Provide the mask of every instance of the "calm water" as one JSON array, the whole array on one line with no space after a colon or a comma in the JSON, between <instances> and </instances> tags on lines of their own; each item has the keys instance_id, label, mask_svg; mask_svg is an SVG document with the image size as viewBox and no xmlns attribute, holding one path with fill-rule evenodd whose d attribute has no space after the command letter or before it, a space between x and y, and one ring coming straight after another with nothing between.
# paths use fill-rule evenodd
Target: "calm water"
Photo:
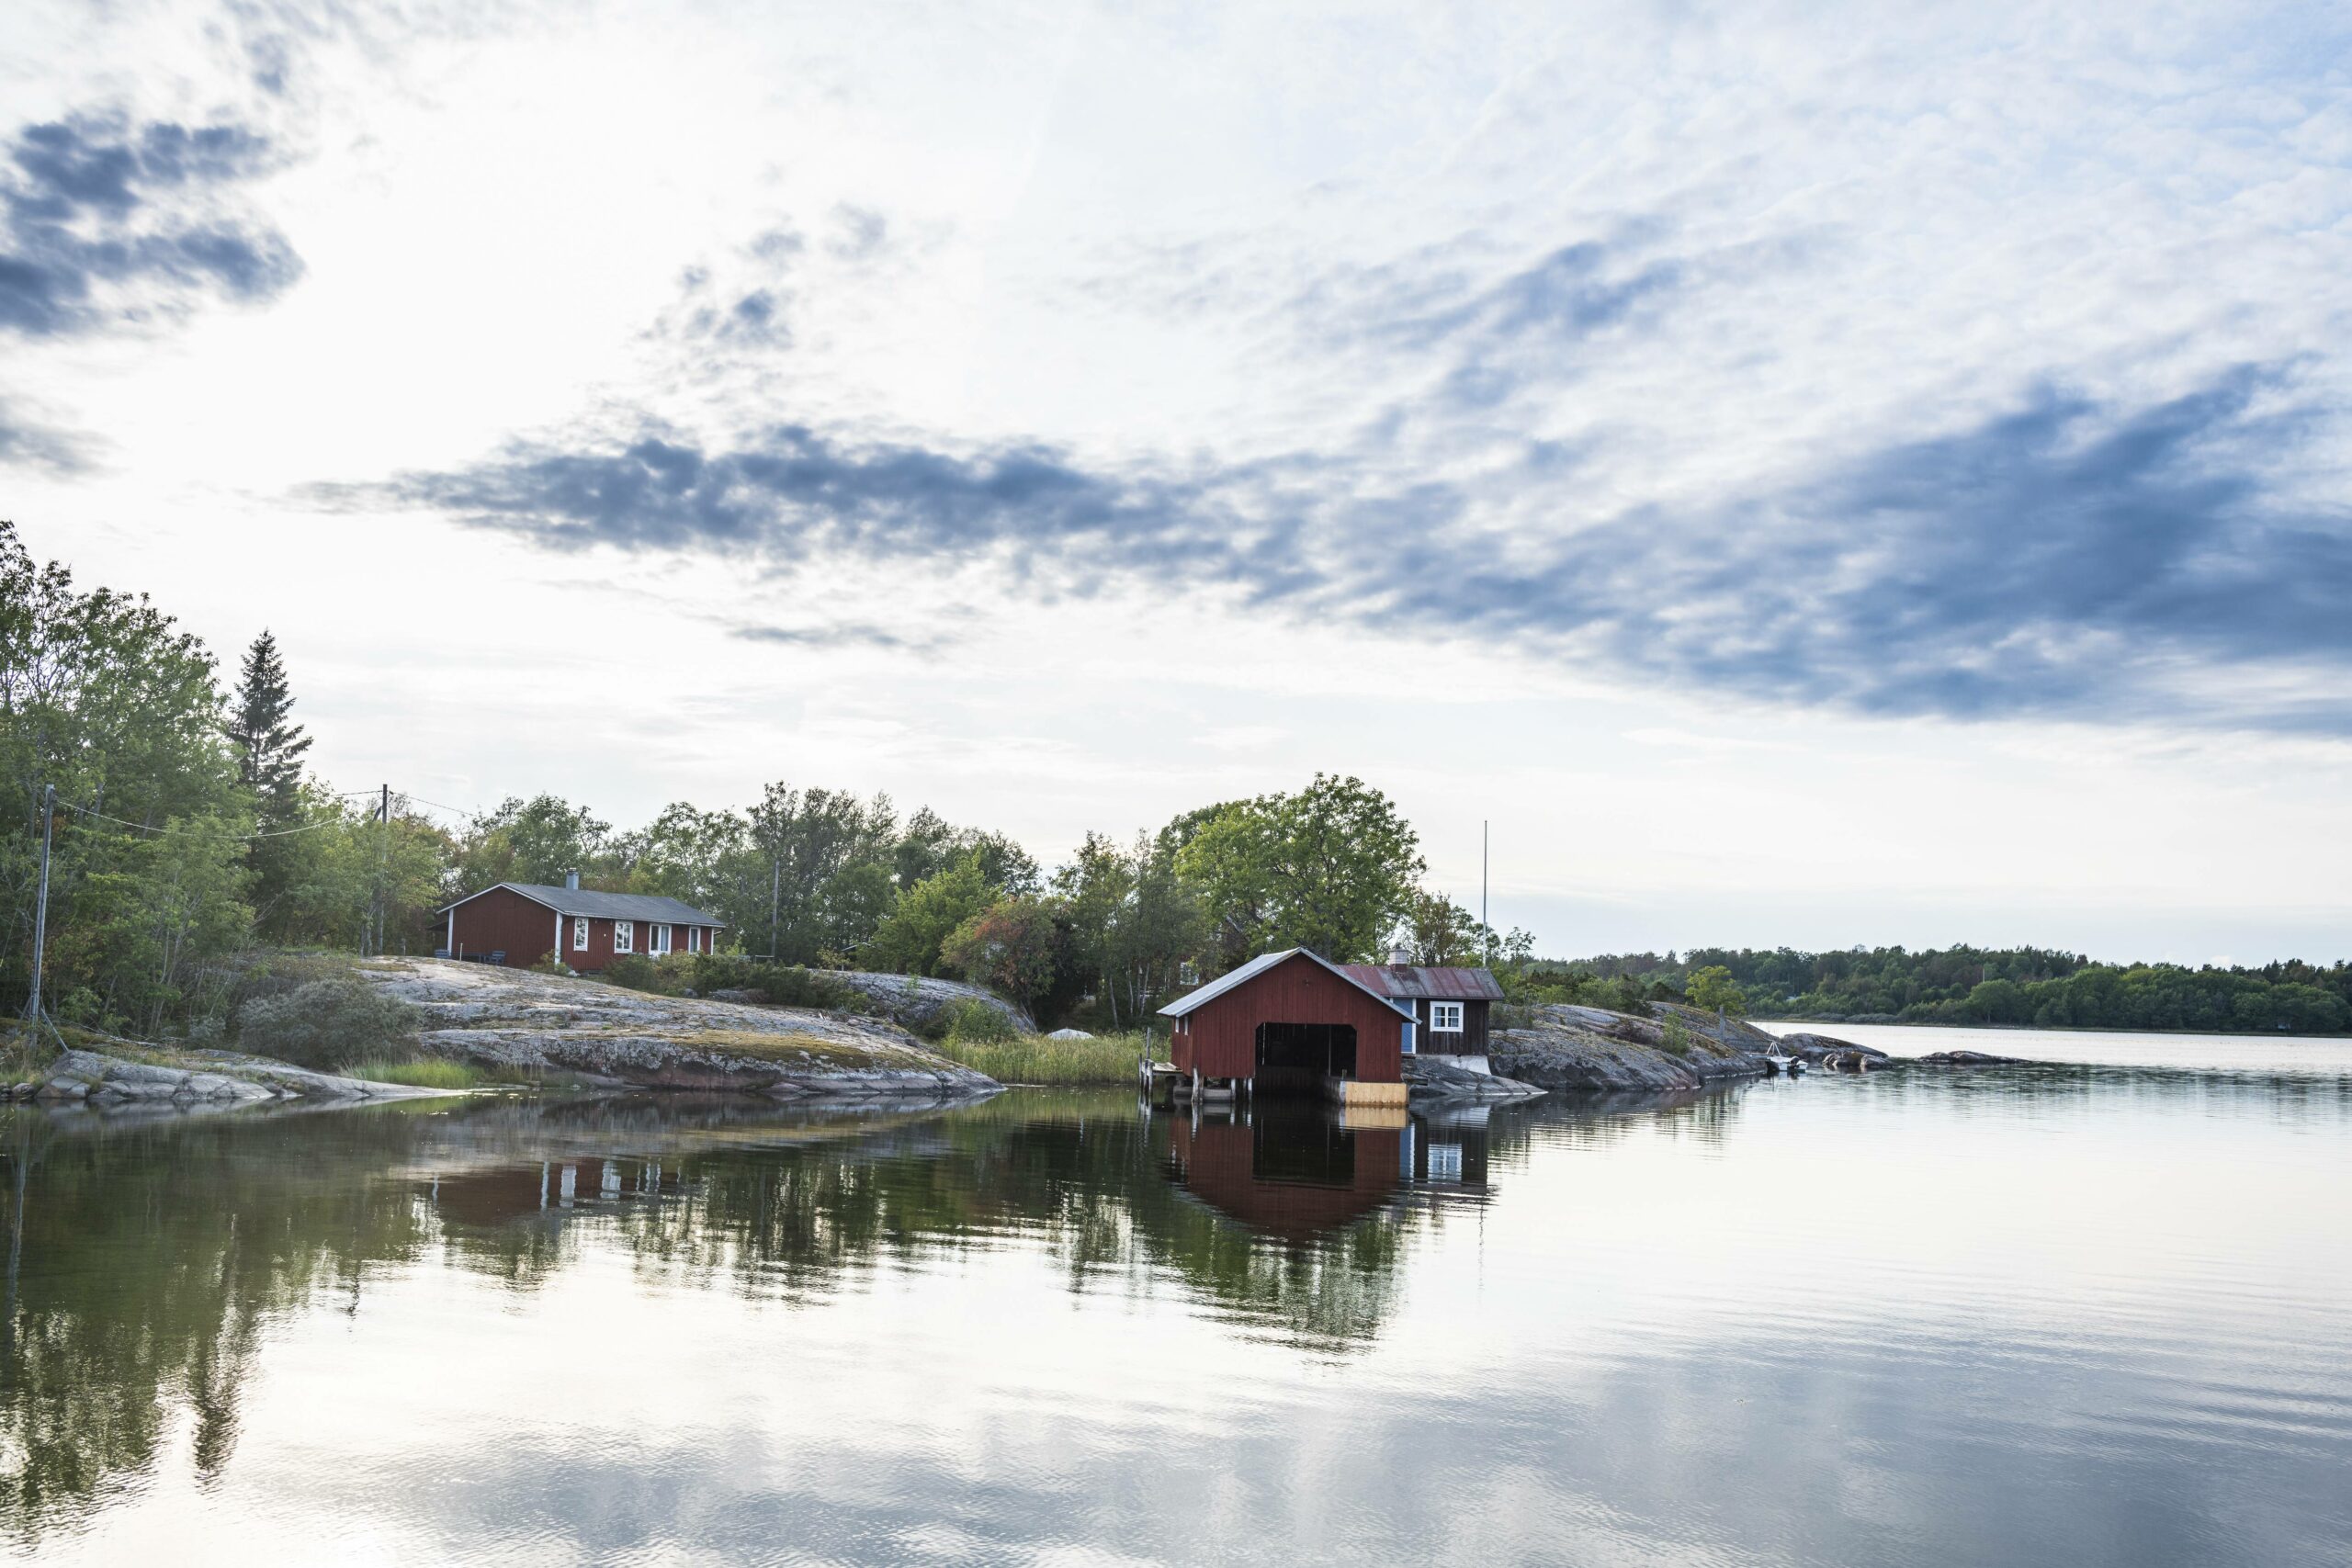
<instances>
[{"instance_id":1,"label":"calm water","mask_svg":"<svg viewBox=\"0 0 2352 1568\"><path fill-rule=\"evenodd\" d=\"M0 1542L42 1562L1363 1562L1771 1564L2311 1564L2352 1552L2352 1064L2339 1043L2334 1072L2039 1069L1766 1082L1681 1102L1544 1103L1453 1123L1344 1130L1319 1117L1233 1124L1141 1116L1125 1096L1021 1093L952 1113L820 1119L681 1100L506 1101L96 1127L18 1112L0 1126L7 1190L21 1193L0 1405Z\"/></svg>"}]
</instances>

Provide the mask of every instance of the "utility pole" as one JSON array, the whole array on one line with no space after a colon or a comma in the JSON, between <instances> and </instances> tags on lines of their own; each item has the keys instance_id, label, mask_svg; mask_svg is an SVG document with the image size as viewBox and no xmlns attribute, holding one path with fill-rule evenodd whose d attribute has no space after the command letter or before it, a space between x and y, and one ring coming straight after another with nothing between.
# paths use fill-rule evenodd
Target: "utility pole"
<instances>
[{"instance_id":1,"label":"utility pole","mask_svg":"<svg viewBox=\"0 0 2352 1568\"><path fill-rule=\"evenodd\" d=\"M35 1030L39 1029L42 1017L41 993L45 955L46 907L49 895L55 790L52 783L43 788L43 830L33 950L31 984L28 1015Z\"/></svg>"},{"instance_id":2,"label":"utility pole","mask_svg":"<svg viewBox=\"0 0 2352 1568\"><path fill-rule=\"evenodd\" d=\"M1482 942L1487 965L1491 967L1492 958L1491 931L1488 919L1488 882L1490 824L1489 819L1482 819L1482 865L1480 918L1482 931Z\"/></svg>"},{"instance_id":3,"label":"utility pole","mask_svg":"<svg viewBox=\"0 0 2352 1568\"><path fill-rule=\"evenodd\" d=\"M374 891L372 917L373 924L372 940L375 953L381 953L383 947L383 930L385 922L386 884L389 874L390 829L390 804L389 783L380 785L379 819L382 829L379 838L379 870Z\"/></svg>"},{"instance_id":4,"label":"utility pole","mask_svg":"<svg viewBox=\"0 0 2352 1568\"><path fill-rule=\"evenodd\" d=\"M781 860L779 849L772 859L772 886L770 961L776 961L780 947L779 942Z\"/></svg>"}]
</instances>

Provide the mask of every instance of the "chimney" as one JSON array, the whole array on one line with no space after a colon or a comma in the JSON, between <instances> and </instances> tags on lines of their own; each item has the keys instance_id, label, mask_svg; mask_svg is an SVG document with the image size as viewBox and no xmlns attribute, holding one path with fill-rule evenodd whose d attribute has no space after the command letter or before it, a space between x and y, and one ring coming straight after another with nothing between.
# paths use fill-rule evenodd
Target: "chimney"
<instances>
[{"instance_id":1,"label":"chimney","mask_svg":"<svg viewBox=\"0 0 2352 1568\"><path fill-rule=\"evenodd\" d=\"M565 885L566 889L575 891L579 889L580 884L579 873L575 870L566 873Z\"/></svg>"},{"instance_id":2,"label":"chimney","mask_svg":"<svg viewBox=\"0 0 2352 1568\"><path fill-rule=\"evenodd\" d=\"M1388 955L1388 964L1394 967L1406 967L1411 964L1411 953L1403 947L1392 947Z\"/></svg>"}]
</instances>

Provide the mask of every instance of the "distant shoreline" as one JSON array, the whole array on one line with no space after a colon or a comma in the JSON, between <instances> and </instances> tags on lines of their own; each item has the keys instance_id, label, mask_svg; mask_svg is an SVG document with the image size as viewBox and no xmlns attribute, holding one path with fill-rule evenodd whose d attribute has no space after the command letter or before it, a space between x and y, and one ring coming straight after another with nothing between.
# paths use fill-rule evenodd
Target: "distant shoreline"
<instances>
[{"instance_id":1,"label":"distant shoreline","mask_svg":"<svg viewBox=\"0 0 2352 1568\"><path fill-rule=\"evenodd\" d=\"M2282 1029L2269 1032L2256 1032L2091 1025L2049 1025L2011 1023L1900 1021L1878 1017L1826 1016L1759 1017L1751 1015L1747 1021L1768 1030L1781 1024L1804 1032L1815 1025L1986 1032L2075 1034L2117 1034L2211 1039L2345 1041L2352 1038L2352 1032L2303 1032Z\"/></svg>"}]
</instances>

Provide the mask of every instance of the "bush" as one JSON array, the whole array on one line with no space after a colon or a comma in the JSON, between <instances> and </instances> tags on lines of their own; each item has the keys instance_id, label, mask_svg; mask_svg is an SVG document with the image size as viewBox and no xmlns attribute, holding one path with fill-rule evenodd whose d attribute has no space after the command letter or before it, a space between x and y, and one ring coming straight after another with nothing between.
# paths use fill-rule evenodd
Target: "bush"
<instances>
[{"instance_id":1,"label":"bush","mask_svg":"<svg viewBox=\"0 0 2352 1568\"><path fill-rule=\"evenodd\" d=\"M1666 1013L1662 1028L1660 1048L1675 1057L1684 1057L1690 1054L1692 1044L1691 1038L1679 1014L1670 1010Z\"/></svg>"},{"instance_id":2,"label":"bush","mask_svg":"<svg viewBox=\"0 0 2352 1568\"><path fill-rule=\"evenodd\" d=\"M642 955L632 954L617 957L605 966L597 976L607 983L650 993L659 993L661 976L653 961Z\"/></svg>"},{"instance_id":3,"label":"bush","mask_svg":"<svg viewBox=\"0 0 2352 1568\"><path fill-rule=\"evenodd\" d=\"M368 981L350 975L307 982L287 994L247 1000L238 1013L240 1043L246 1051L317 1069L334 1070L368 1058L399 1055L413 1047L417 1026L416 1010Z\"/></svg>"},{"instance_id":4,"label":"bush","mask_svg":"<svg viewBox=\"0 0 2352 1568\"><path fill-rule=\"evenodd\" d=\"M1004 1043L1019 1038L1019 1031L1003 1010L978 998L971 998L943 1010L946 1024L944 1035L944 1041L959 1044Z\"/></svg>"}]
</instances>

